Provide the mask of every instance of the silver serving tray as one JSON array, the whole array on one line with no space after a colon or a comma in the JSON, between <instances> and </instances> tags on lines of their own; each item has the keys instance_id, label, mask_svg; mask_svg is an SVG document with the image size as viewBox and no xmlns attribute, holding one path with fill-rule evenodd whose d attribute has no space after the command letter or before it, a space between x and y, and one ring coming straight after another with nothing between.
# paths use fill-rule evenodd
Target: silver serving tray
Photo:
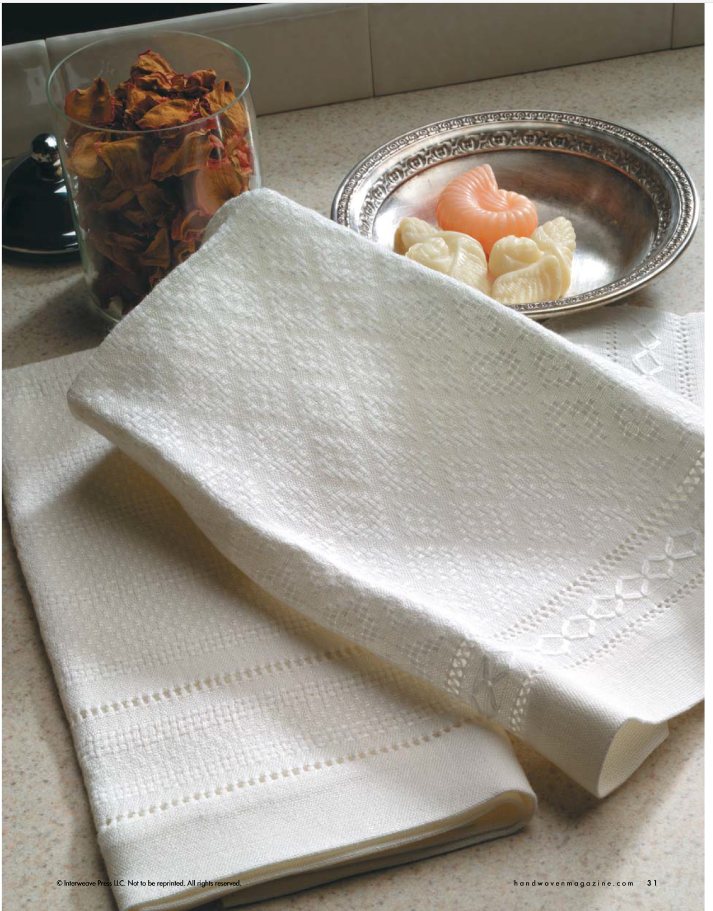
<instances>
[{"instance_id":1,"label":"silver serving tray","mask_svg":"<svg viewBox=\"0 0 713 911\"><path fill-rule=\"evenodd\" d=\"M578 237L569 296L560 300L513 306L530 316L543 319L607 304L633 293L668 268L685 249L696 230L699 209L696 189L688 173L670 154L649 139L617 125L571 113L540 111L508 111L481 113L440 121L402 135L373 151L348 174L334 197L332 219L391 249L397 224L404 216L415 216L434 223L437 199L447 183L461 173L485 162L492 165L500 187L525 194L536 204L540 223L561 215L571 219Z\"/></svg>"}]
</instances>

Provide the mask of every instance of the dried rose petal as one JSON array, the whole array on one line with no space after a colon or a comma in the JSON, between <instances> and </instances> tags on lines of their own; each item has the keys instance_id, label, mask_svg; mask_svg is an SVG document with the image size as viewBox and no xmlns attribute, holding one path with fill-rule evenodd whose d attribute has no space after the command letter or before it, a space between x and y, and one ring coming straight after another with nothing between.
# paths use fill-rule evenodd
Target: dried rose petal
<instances>
[{"instance_id":1,"label":"dried rose petal","mask_svg":"<svg viewBox=\"0 0 713 911\"><path fill-rule=\"evenodd\" d=\"M145 183L150 178L151 163L150 150L144 137L132 137L126 139L100 144L97 149L99 155L111 171L113 176L123 189L129 189Z\"/></svg>"},{"instance_id":2,"label":"dried rose petal","mask_svg":"<svg viewBox=\"0 0 713 911\"><path fill-rule=\"evenodd\" d=\"M104 201L110 201L117 198L124 190L122 185L113 175L107 180L99 183L95 185L95 192Z\"/></svg>"},{"instance_id":3,"label":"dried rose petal","mask_svg":"<svg viewBox=\"0 0 713 911\"><path fill-rule=\"evenodd\" d=\"M139 128L149 130L167 128L184 124L200 117L195 100L179 99L168 99L154 106L136 123Z\"/></svg>"},{"instance_id":4,"label":"dried rose petal","mask_svg":"<svg viewBox=\"0 0 713 911\"><path fill-rule=\"evenodd\" d=\"M199 97L208 93L213 86L217 75L215 71L211 69L205 69L196 71L190 75L178 74L173 78L172 85L174 91L180 94L192 97Z\"/></svg>"},{"instance_id":5,"label":"dried rose petal","mask_svg":"<svg viewBox=\"0 0 713 911\"><path fill-rule=\"evenodd\" d=\"M106 141L108 134L101 132L90 131L80 135L73 146L67 164L69 170L80 177L91 179L103 176L107 171L106 165L97 154L97 144Z\"/></svg>"},{"instance_id":6,"label":"dried rose petal","mask_svg":"<svg viewBox=\"0 0 713 911\"><path fill-rule=\"evenodd\" d=\"M86 133L87 129L86 127L76 123L71 123L68 128L65 138L66 144L70 150L77 140Z\"/></svg>"},{"instance_id":7,"label":"dried rose petal","mask_svg":"<svg viewBox=\"0 0 713 911\"><path fill-rule=\"evenodd\" d=\"M116 212L121 210L127 206L133 200L135 195L132 189L123 190L115 199L103 202L98 206L98 210L102 212Z\"/></svg>"},{"instance_id":8,"label":"dried rose petal","mask_svg":"<svg viewBox=\"0 0 713 911\"><path fill-rule=\"evenodd\" d=\"M115 103L108 83L101 77L97 77L88 89L76 89L68 94L65 100L65 113L70 117L85 123L95 125L109 124L113 121Z\"/></svg>"},{"instance_id":9,"label":"dried rose petal","mask_svg":"<svg viewBox=\"0 0 713 911\"><path fill-rule=\"evenodd\" d=\"M175 210L175 206L169 201L164 193L156 184L151 182L137 188L125 208L119 210L119 215L130 223L140 228L144 231L149 231L158 223L168 223Z\"/></svg>"},{"instance_id":10,"label":"dried rose petal","mask_svg":"<svg viewBox=\"0 0 713 911\"><path fill-rule=\"evenodd\" d=\"M197 241L192 239L187 239L176 244L173 249L173 264L174 266L179 264L186 260L191 254L195 252L197 248Z\"/></svg>"},{"instance_id":11,"label":"dried rose petal","mask_svg":"<svg viewBox=\"0 0 713 911\"><path fill-rule=\"evenodd\" d=\"M219 166L203 168L196 173L193 186L193 196L197 209L205 215L212 216L228 200L240 194L243 189L243 184L234 167L230 161L224 160Z\"/></svg>"},{"instance_id":12,"label":"dried rose petal","mask_svg":"<svg viewBox=\"0 0 713 911\"><path fill-rule=\"evenodd\" d=\"M134 204L123 209L120 213L122 219L125 219L123 225L126 229L130 225L139 229L143 232L148 231L156 222L140 205Z\"/></svg>"},{"instance_id":13,"label":"dried rose petal","mask_svg":"<svg viewBox=\"0 0 713 911\"><path fill-rule=\"evenodd\" d=\"M122 104L126 102L129 89L133 88L133 84L129 79L117 84L114 90L114 96L117 103Z\"/></svg>"},{"instance_id":14,"label":"dried rose petal","mask_svg":"<svg viewBox=\"0 0 713 911\"><path fill-rule=\"evenodd\" d=\"M151 179L161 181L171 176L182 176L194 170L204 167L213 147L208 134L203 131L195 131L188 134L180 145L176 148L166 145L160 145L154 155L151 173Z\"/></svg>"},{"instance_id":15,"label":"dried rose petal","mask_svg":"<svg viewBox=\"0 0 713 911\"><path fill-rule=\"evenodd\" d=\"M153 91L165 96L171 92L172 88L171 81L166 77L159 74L155 74L148 76L138 75L133 78L134 85L142 89Z\"/></svg>"},{"instance_id":16,"label":"dried rose petal","mask_svg":"<svg viewBox=\"0 0 713 911\"><path fill-rule=\"evenodd\" d=\"M147 213L152 218L156 221L171 212L173 207L162 190L154 183L150 181L145 184L136 188L136 196L141 206Z\"/></svg>"},{"instance_id":17,"label":"dried rose petal","mask_svg":"<svg viewBox=\"0 0 713 911\"><path fill-rule=\"evenodd\" d=\"M130 79L136 87L157 92L163 95L168 94L172 89L172 79L176 75L174 70L162 56L156 52L149 50L140 55L136 63L130 69Z\"/></svg>"},{"instance_id":18,"label":"dried rose petal","mask_svg":"<svg viewBox=\"0 0 713 911\"><path fill-rule=\"evenodd\" d=\"M102 231L94 230L87 233L87 241L92 244L105 257L128 271L133 271L136 265L135 258L142 250L142 243L138 238L121 235L115 232L110 232L105 235Z\"/></svg>"},{"instance_id":19,"label":"dried rose petal","mask_svg":"<svg viewBox=\"0 0 713 911\"><path fill-rule=\"evenodd\" d=\"M224 108L236 100L236 96L229 81L227 80L221 80L215 84L211 92L204 96L202 102L208 109L209 113L217 113Z\"/></svg>"},{"instance_id":20,"label":"dried rose petal","mask_svg":"<svg viewBox=\"0 0 713 911\"><path fill-rule=\"evenodd\" d=\"M148 50L139 55L137 62L130 68L130 78L133 79L136 75L145 74L161 74L167 76L171 76L175 75L175 71L165 59L159 53L152 50Z\"/></svg>"},{"instance_id":21,"label":"dried rose petal","mask_svg":"<svg viewBox=\"0 0 713 911\"><path fill-rule=\"evenodd\" d=\"M141 241L134 237L120 234L116 232L112 232L108 236L109 241L114 245L122 249L133 252L136 252L141 249Z\"/></svg>"},{"instance_id":22,"label":"dried rose petal","mask_svg":"<svg viewBox=\"0 0 713 911\"><path fill-rule=\"evenodd\" d=\"M226 144L226 153L237 169L241 171L244 175L248 175L253 172L252 161L252 155L249 146L244 138L240 138L234 136L229 138Z\"/></svg>"},{"instance_id":23,"label":"dried rose petal","mask_svg":"<svg viewBox=\"0 0 713 911\"><path fill-rule=\"evenodd\" d=\"M124 99L125 103L124 114L124 125L128 126L137 122L150 110L155 106L164 100L163 96L155 92L145 90L136 87L130 82L121 84L125 87Z\"/></svg>"},{"instance_id":24,"label":"dried rose petal","mask_svg":"<svg viewBox=\"0 0 713 911\"><path fill-rule=\"evenodd\" d=\"M227 106L232 105L220 117L220 121L223 128L227 133L235 133L241 137L247 132L248 124L246 111L241 101L236 101L236 96L229 81L224 79L216 84L212 91L202 99L202 104L207 107L207 113L216 113Z\"/></svg>"},{"instance_id":25,"label":"dried rose petal","mask_svg":"<svg viewBox=\"0 0 713 911\"><path fill-rule=\"evenodd\" d=\"M178 241L191 240L196 241L202 234L209 221L209 216L203 214L197 209L195 209L186 214L182 213L176 216L171 225L171 236L173 240Z\"/></svg>"},{"instance_id":26,"label":"dried rose petal","mask_svg":"<svg viewBox=\"0 0 713 911\"><path fill-rule=\"evenodd\" d=\"M168 228L163 225L147 248L138 258L139 263L144 267L154 266L164 270L169 269L171 255Z\"/></svg>"}]
</instances>

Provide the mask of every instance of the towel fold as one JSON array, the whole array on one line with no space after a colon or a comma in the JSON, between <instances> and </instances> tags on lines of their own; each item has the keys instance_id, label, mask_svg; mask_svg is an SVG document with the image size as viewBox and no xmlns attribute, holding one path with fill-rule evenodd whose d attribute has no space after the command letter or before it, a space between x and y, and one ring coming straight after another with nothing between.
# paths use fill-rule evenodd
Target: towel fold
<instances>
[{"instance_id":1,"label":"towel fold","mask_svg":"<svg viewBox=\"0 0 713 911\"><path fill-rule=\"evenodd\" d=\"M175 270L109 338L71 387L70 405L77 416L105 435L161 481L221 552L270 594L351 641L434 684L525 739L595 794L604 795L624 781L666 734L666 720L702 699L702 412L696 402L655 381L656 370L635 370L581 347L447 277L415 265L265 189L226 204L210 225L209 238L190 263ZM641 343L656 358L647 336Z\"/></svg>"}]
</instances>

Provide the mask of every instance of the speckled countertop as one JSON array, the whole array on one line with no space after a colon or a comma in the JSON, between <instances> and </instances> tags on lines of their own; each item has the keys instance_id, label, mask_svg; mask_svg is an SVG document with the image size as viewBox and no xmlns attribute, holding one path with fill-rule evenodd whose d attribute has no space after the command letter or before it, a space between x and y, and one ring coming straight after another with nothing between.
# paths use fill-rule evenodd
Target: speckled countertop
<instances>
[{"instance_id":1,"label":"speckled countertop","mask_svg":"<svg viewBox=\"0 0 713 911\"><path fill-rule=\"evenodd\" d=\"M474 908L557 911L577 906L588 911L631 909L692 911L703 907L702 706L672 721L670 737L617 792L602 801L590 796L544 759L519 744L515 747L540 802L539 811L527 829L515 836L380 873L361 876L261 905L267 911L307 911L315 906L343 911L434 909L469 911ZM575 111L626 125L665 146L688 168L700 190L703 184L703 48L691 48L263 117L259 129L266 184L305 205L328 215L334 191L347 171L369 151L394 136L429 122L476 111L527 107ZM106 879L70 735L6 523L3 518L4 802L4 908L9 911L51 908L55 911L116 911L110 889L57 888L56 880ZM78 264L31 266L3 264L3 353L5 369L95 346L104 335L101 327L87 318L83 305L85 292ZM654 284L629 301L681 313L703 309L703 238L701 229L683 258ZM515 887L513 881L534 878L624 880L634 886L579 888Z\"/></svg>"}]
</instances>

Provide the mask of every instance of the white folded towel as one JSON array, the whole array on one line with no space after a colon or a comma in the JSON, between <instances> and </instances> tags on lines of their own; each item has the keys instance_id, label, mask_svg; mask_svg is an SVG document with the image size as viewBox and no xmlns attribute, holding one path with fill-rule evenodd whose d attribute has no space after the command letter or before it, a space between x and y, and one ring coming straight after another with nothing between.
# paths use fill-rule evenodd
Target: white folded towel
<instances>
[{"instance_id":1,"label":"white folded towel","mask_svg":"<svg viewBox=\"0 0 713 911\"><path fill-rule=\"evenodd\" d=\"M202 250L175 271L113 332L75 382L70 393L71 408L159 479L224 555L270 594L360 646L433 683L528 741L596 795L604 795L619 785L666 735L666 720L702 698L702 409L656 380L656 371L631 370L589 351L454 281L405 260L266 190L229 202L214 219ZM656 358L649 338L640 343Z\"/></svg>"},{"instance_id":2,"label":"white folded towel","mask_svg":"<svg viewBox=\"0 0 713 911\"><path fill-rule=\"evenodd\" d=\"M704 404L704 313L693 313L683 316L643 307L618 305L613 308L604 308L550 321L547 326L589 352L616 362L650 384L663 386L678 396L702 409Z\"/></svg>"},{"instance_id":3,"label":"white folded towel","mask_svg":"<svg viewBox=\"0 0 713 911\"><path fill-rule=\"evenodd\" d=\"M160 485L101 436L73 419L65 401L70 382L87 356L83 353L4 373L4 491L14 537L74 739L107 868L120 910L192 908L220 895L230 907L359 872L404 862L514 832L530 818L535 799L503 732L455 700L324 630L264 593L219 554ZM200 884L240 880L240 886Z\"/></svg>"},{"instance_id":4,"label":"white folded towel","mask_svg":"<svg viewBox=\"0 0 713 911\"><path fill-rule=\"evenodd\" d=\"M695 587L699 545L694 508L699 501L695 455L700 439L697 375L699 321L625 308L556 324L589 353L437 274L384 252L268 191L256 191L223 208L204 247L166 279L93 355L78 355L5 373L4 476L12 529L73 733L110 877L126 881L114 889L120 908L190 908L220 894L226 907L516 831L534 811L533 795L492 716L518 732L599 794L618 784L665 734L664 720L700 698L700 600ZM655 355L666 367L646 378L631 359L639 323L661 340ZM129 454L70 417L64 394L81 367L71 398L75 411ZM592 634L578 636L578 612L595 621ZM188 885L191 880L240 881L241 887ZM167 488L229 559L205 540ZM548 635L562 644L558 655L540 645Z\"/></svg>"}]
</instances>

